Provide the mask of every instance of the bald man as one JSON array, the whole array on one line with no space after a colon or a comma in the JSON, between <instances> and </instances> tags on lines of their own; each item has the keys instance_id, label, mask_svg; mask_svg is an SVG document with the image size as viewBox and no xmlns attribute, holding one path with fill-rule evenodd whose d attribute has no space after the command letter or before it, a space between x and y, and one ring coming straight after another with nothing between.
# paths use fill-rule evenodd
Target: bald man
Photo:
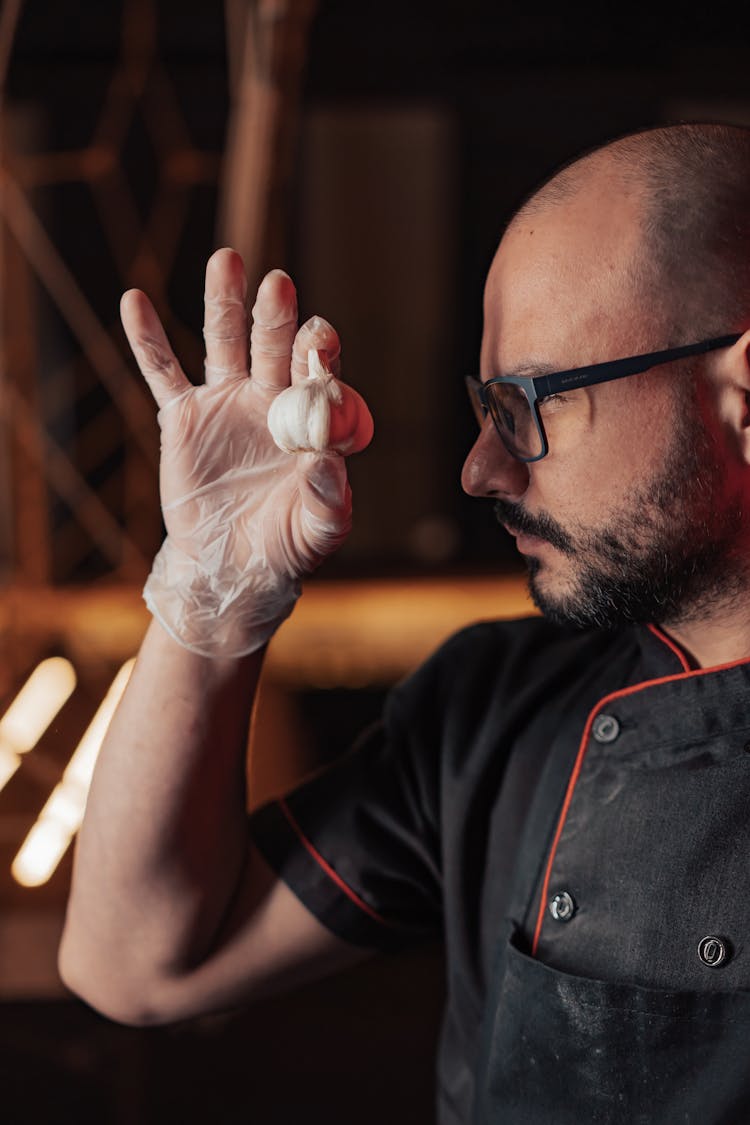
<instances>
[{"instance_id":1,"label":"bald man","mask_svg":"<svg viewBox=\"0 0 750 1125\"><path fill-rule=\"evenodd\" d=\"M246 819L243 780L248 717L265 641L292 607L298 581L345 535L350 513L342 459L329 454L274 457L263 428L268 404L302 369L311 346L339 355L335 330L319 318L296 331L293 287L280 271L265 279L254 308L251 379L246 378L243 272L235 254L221 250L207 267L207 386L190 388L144 295L127 294L122 315L134 352L162 410L162 498L169 535L146 588L153 621L98 763L79 844L60 964L66 983L109 1017L136 1025L170 1021L236 1004L389 949L442 934L446 947L448 996L440 1048L438 1104L440 1124L723 1123L750 1121L750 864L750 542L750 132L721 126L686 125L631 134L580 158L549 180L517 211L504 234L487 279L480 377L468 384L481 428L462 472L465 491L493 501L499 522L516 537L541 618L481 623L458 634L390 695L381 722L335 767ZM220 437L232 427L252 435L244 444ZM232 462L249 443L253 465ZM270 489L278 519L268 532ZM263 550L249 549L263 528Z\"/></svg>"}]
</instances>

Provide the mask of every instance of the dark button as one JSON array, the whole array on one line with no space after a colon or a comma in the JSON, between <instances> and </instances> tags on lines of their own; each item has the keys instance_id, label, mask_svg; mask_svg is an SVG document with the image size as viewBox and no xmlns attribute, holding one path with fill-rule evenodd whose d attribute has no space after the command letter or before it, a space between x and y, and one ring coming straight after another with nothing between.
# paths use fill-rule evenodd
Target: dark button
<instances>
[{"instance_id":1,"label":"dark button","mask_svg":"<svg viewBox=\"0 0 750 1125\"><path fill-rule=\"evenodd\" d=\"M563 891L554 895L550 901L549 906L550 913L555 920L562 922L567 922L571 920L576 910L576 904L573 898L567 891Z\"/></svg>"},{"instance_id":2,"label":"dark button","mask_svg":"<svg viewBox=\"0 0 750 1125\"><path fill-rule=\"evenodd\" d=\"M620 724L616 717L606 714L598 714L593 722L592 732L595 740L600 743L610 743L617 739L620 732Z\"/></svg>"},{"instance_id":3,"label":"dark button","mask_svg":"<svg viewBox=\"0 0 750 1125\"><path fill-rule=\"evenodd\" d=\"M721 938L716 936L706 936L700 942L698 948L698 954L700 959L706 966L713 967L717 967L724 963L728 958L729 952L726 941Z\"/></svg>"}]
</instances>

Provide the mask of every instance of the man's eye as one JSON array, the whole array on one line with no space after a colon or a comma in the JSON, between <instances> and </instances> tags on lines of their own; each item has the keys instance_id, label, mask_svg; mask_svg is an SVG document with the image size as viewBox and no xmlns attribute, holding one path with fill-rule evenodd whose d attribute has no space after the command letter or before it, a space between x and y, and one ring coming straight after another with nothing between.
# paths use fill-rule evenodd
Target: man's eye
<instances>
[{"instance_id":1,"label":"man's eye","mask_svg":"<svg viewBox=\"0 0 750 1125\"><path fill-rule=\"evenodd\" d=\"M568 402L570 397L565 394L561 393L556 393L545 397L545 398L540 401L539 405L542 410L554 410Z\"/></svg>"}]
</instances>

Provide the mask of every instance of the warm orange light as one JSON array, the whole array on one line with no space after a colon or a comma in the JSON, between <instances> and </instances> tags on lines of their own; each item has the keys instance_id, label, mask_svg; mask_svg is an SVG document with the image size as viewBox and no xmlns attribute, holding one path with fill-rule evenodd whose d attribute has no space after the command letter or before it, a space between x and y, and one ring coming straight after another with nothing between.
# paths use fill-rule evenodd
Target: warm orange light
<instances>
[{"instance_id":1,"label":"warm orange light","mask_svg":"<svg viewBox=\"0 0 750 1125\"><path fill-rule=\"evenodd\" d=\"M58 865L80 825L96 760L113 713L124 691L136 660L132 659L122 666L72 756L59 783L52 792L12 863L11 872L16 881L24 886L39 886L49 879Z\"/></svg>"},{"instance_id":2,"label":"warm orange light","mask_svg":"<svg viewBox=\"0 0 750 1125\"><path fill-rule=\"evenodd\" d=\"M0 720L0 791L20 767L21 756L34 747L72 693L76 684L75 670L69 661L61 657L52 657L41 662L30 676Z\"/></svg>"}]
</instances>

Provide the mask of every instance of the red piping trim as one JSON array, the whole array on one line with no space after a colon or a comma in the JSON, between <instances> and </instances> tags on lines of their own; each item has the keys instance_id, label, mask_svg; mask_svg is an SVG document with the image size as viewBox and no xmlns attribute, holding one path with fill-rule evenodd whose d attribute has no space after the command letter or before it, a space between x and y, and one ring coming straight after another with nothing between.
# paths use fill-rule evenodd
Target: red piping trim
<instances>
[{"instance_id":1,"label":"red piping trim","mask_svg":"<svg viewBox=\"0 0 750 1125\"><path fill-rule=\"evenodd\" d=\"M347 897L357 906L372 918L381 924L391 927L392 923L384 918L358 896L342 879L305 836L284 799L279 799L278 805L301 842L315 861Z\"/></svg>"},{"instance_id":2,"label":"red piping trim","mask_svg":"<svg viewBox=\"0 0 750 1125\"><path fill-rule=\"evenodd\" d=\"M684 672L649 680L611 693L600 699L592 709L588 717L566 792L557 827L551 847L542 888L541 897L531 952L535 957L545 914L545 909L553 865L557 849L582 765L592 724L600 707L614 699L629 696L652 686L692 678L712 672L729 669L747 663L749 658L745 657L734 661L708 668L689 669Z\"/></svg>"},{"instance_id":3,"label":"red piping trim","mask_svg":"<svg viewBox=\"0 0 750 1125\"><path fill-rule=\"evenodd\" d=\"M656 637L672 651L678 658L685 672L692 670L686 657L681 649L668 635L664 633L654 624L648 624L647 627L652 633Z\"/></svg>"}]
</instances>

